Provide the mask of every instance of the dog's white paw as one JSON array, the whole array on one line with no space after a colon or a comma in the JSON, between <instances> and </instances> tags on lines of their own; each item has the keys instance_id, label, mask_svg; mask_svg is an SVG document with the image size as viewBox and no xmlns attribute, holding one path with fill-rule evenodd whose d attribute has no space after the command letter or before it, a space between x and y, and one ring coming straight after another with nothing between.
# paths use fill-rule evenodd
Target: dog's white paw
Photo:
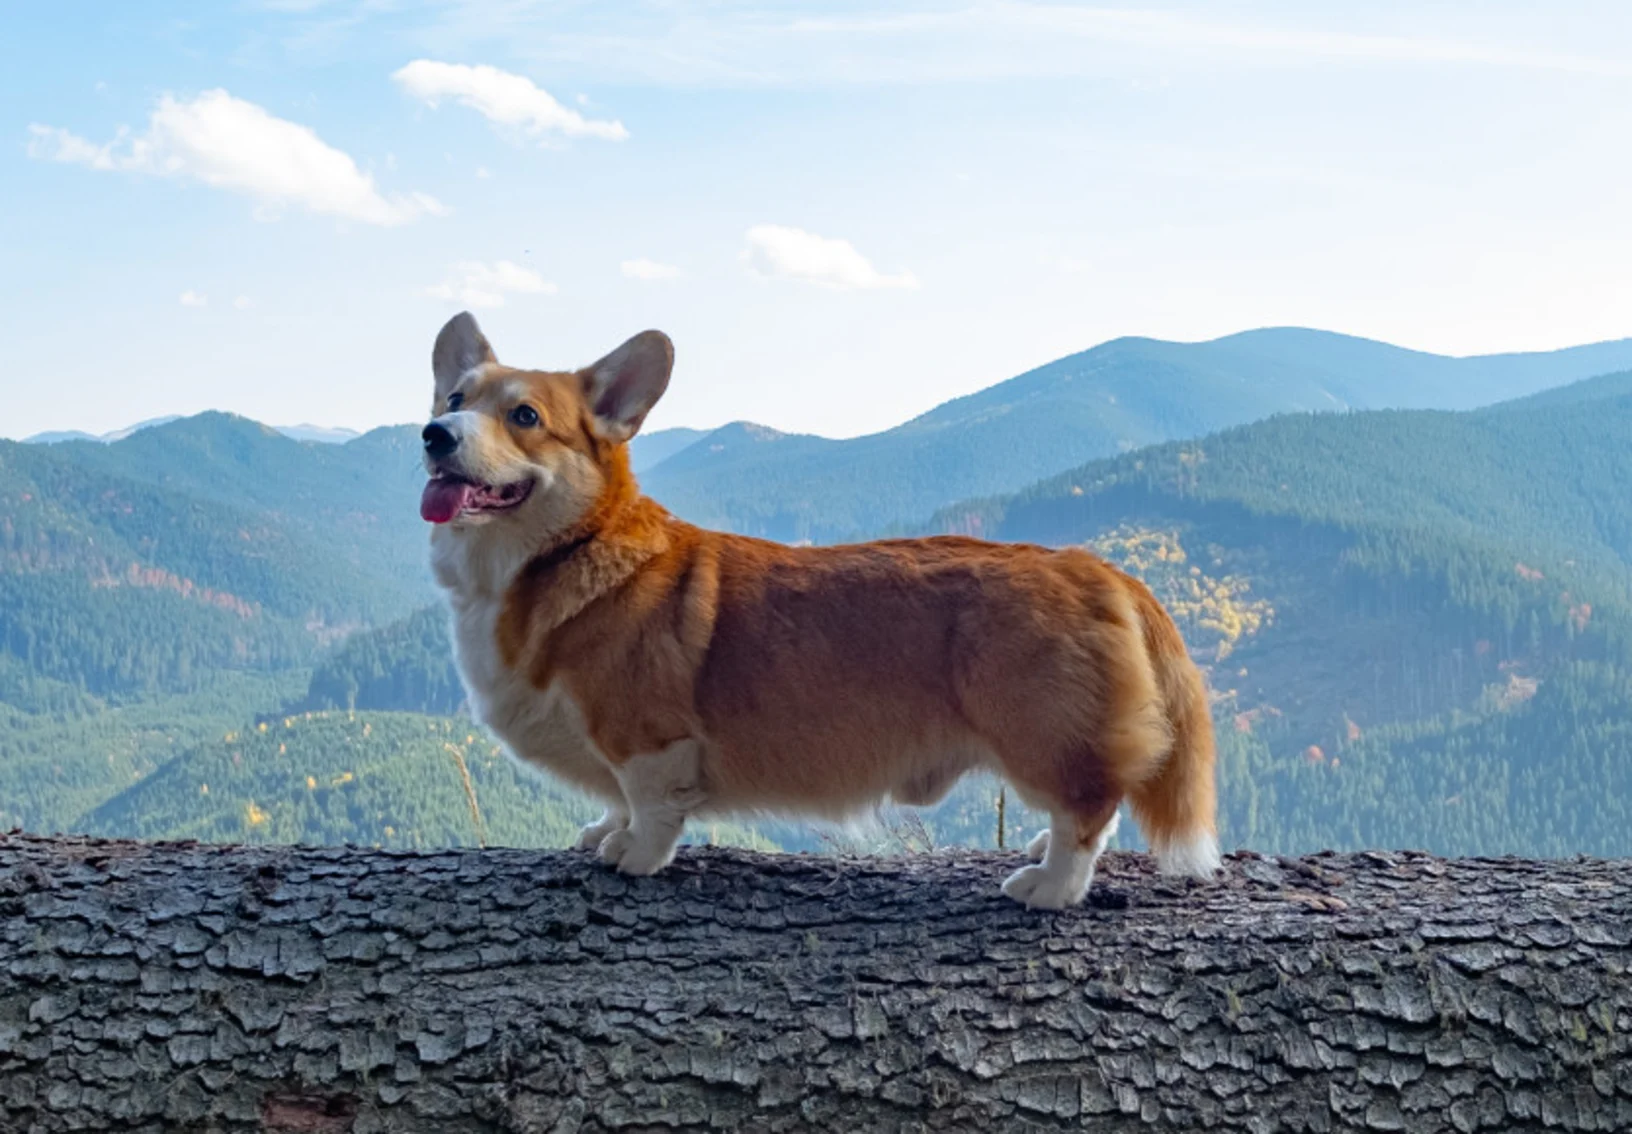
<instances>
[{"instance_id":1,"label":"dog's white paw","mask_svg":"<svg viewBox=\"0 0 1632 1134\"><path fill-rule=\"evenodd\" d=\"M608 836L617 831L625 829L628 821L626 817L609 812L599 820L582 828L575 845L579 850L597 850Z\"/></svg>"},{"instance_id":2,"label":"dog's white paw","mask_svg":"<svg viewBox=\"0 0 1632 1134\"><path fill-rule=\"evenodd\" d=\"M1031 839L1025 847L1025 854L1032 862L1041 862L1046 855L1051 841L1051 835L1049 829L1044 829Z\"/></svg>"},{"instance_id":3,"label":"dog's white paw","mask_svg":"<svg viewBox=\"0 0 1632 1134\"><path fill-rule=\"evenodd\" d=\"M635 840L626 827L608 832L597 845L599 858L609 865L618 866Z\"/></svg>"},{"instance_id":4,"label":"dog's white paw","mask_svg":"<svg viewBox=\"0 0 1632 1134\"><path fill-rule=\"evenodd\" d=\"M655 845L651 842L638 839L628 828L621 828L608 834L599 845L599 856L603 862L615 866L619 872L632 875L651 875L660 870L672 860L675 850L675 845Z\"/></svg>"},{"instance_id":5,"label":"dog's white paw","mask_svg":"<svg viewBox=\"0 0 1632 1134\"><path fill-rule=\"evenodd\" d=\"M1087 883L1052 871L1041 865L1031 865L1023 868L1011 875L1002 885L1003 892L1012 899L1030 908L1051 909L1065 909L1081 902L1088 888Z\"/></svg>"}]
</instances>

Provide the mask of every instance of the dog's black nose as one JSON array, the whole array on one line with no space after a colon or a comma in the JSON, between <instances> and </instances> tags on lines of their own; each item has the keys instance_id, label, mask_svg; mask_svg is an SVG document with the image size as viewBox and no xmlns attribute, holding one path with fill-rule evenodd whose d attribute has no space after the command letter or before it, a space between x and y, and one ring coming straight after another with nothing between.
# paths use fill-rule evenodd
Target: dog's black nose
<instances>
[{"instance_id":1,"label":"dog's black nose","mask_svg":"<svg viewBox=\"0 0 1632 1134\"><path fill-rule=\"evenodd\" d=\"M426 426L422 432L422 437L426 453L433 458L442 458L452 453L458 447L458 438L444 426L438 423L433 422Z\"/></svg>"}]
</instances>

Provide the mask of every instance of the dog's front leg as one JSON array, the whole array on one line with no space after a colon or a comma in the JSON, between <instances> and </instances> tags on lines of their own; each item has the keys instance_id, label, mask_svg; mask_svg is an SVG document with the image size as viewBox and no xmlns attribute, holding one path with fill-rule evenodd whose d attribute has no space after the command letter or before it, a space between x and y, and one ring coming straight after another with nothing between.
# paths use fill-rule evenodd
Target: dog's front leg
<instances>
[{"instance_id":1,"label":"dog's front leg","mask_svg":"<svg viewBox=\"0 0 1632 1134\"><path fill-rule=\"evenodd\" d=\"M629 808L628 826L610 832L599 845L600 857L623 873L645 875L656 873L672 860L688 813L697 808L704 800L700 779L700 747L694 739L676 741L659 752L632 757L614 770Z\"/></svg>"}]
</instances>

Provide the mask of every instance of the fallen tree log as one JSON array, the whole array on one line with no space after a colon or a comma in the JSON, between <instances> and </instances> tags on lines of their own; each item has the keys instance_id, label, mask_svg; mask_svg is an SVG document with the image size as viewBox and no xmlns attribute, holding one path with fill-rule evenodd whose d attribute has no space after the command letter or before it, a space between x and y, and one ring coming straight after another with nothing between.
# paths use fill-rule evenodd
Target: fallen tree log
<instances>
[{"instance_id":1,"label":"fallen tree log","mask_svg":"<svg viewBox=\"0 0 1632 1134\"><path fill-rule=\"evenodd\" d=\"M868 861L686 849L665 875L631 881L577 853L218 847L12 836L0 838L0 1128L9 1131L280 1131L939 1130L1503 1131L1632 1130L1632 865L1598 861L1440 860L1417 854L1332 855L1293 860L1234 855L1218 884L1165 883L1139 854L1109 853L1086 908L1059 914L1024 911L997 893L1015 855L963 853Z\"/></svg>"}]
</instances>

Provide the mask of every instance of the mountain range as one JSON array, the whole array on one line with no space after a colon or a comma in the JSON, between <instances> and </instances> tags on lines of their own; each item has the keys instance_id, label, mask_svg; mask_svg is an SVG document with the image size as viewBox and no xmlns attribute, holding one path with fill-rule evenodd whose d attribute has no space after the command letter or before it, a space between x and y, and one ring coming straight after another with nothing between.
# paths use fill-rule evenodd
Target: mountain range
<instances>
[{"instance_id":1,"label":"mountain range","mask_svg":"<svg viewBox=\"0 0 1632 1134\"><path fill-rule=\"evenodd\" d=\"M675 428L636 437L631 460L647 491L683 517L702 524L787 541L834 542L914 522L955 501L1015 490L1067 467L1164 441L1201 435L1283 413L1399 408L1471 409L1546 391L1593 376L1632 369L1632 339L1533 353L1448 357L1341 334L1300 328L1266 328L1193 344L1124 337L1060 359L970 395L953 399L889 430L841 441L739 421L711 430ZM38 434L29 441L126 440L177 420L163 417L98 438L68 433ZM273 427L288 439L348 443L359 435L315 426ZM419 425L393 426L402 448L412 447Z\"/></svg>"},{"instance_id":2,"label":"mountain range","mask_svg":"<svg viewBox=\"0 0 1632 1134\"><path fill-rule=\"evenodd\" d=\"M85 441L109 444L126 439L141 430L179 420L181 415L166 415L145 420L124 428L101 434L94 434L78 430L40 432L23 438L24 443L37 444L53 444L70 441ZM325 443L342 444L359 436L359 432L346 428L300 424L289 426L271 426L277 432L294 440Z\"/></svg>"},{"instance_id":3,"label":"mountain range","mask_svg":"<svg viewBox=\"0 0 1632 1134\"><path fill-rule=\"evenodd\" d=\"M668 430L637 439L631 454L649 491L685 517L794 540L939 530L1091 548L1145 579L1174 613L1216 693L1226 841L1277 850L1413 845L1454 852L1626 853L1632 728L1632 342L1546 353L1453 360L1318 332L1271 329L1195 345L1120 339L947 404L883 434L846 441L782 434L744 423L711 432ZM237 416L213 413L151 425L113 442L0 443L0 822L33 828L219 838L345 840L404 845L565 837L583 805L497 765L467 717L424 559L417 427L386 426L340 444L314 444ZM992 842L992 785L974 781L929 817L937 841ZM695 837L817 848L808 831L786 825L709 829ZM1010 806L1011 839L1037 818ZM486 809L464 810L463 776Z\"/></svg>"},{"instance_id":4,"label":"mountain range","mask_svg":"<svg viewBox=\"0 0 1632 1134\"><path fill-rule=\"evenodd\" d=\"M915 521L956 500L1010 491L1064 468L1172 439L1192 437L1283 413L1395 408L1471 409L1632 366L1632 339L1543 353L1451 358L1327 332L1284 328L1253 331L1195 344L1126 337L1054 361L977 393L950 401L892 429L846 441L783 433L749 423L727 424L650 466L642 476L646 490L679 514L698 523L788 541L832 542Z\"/></svg>"}]
</instances>

